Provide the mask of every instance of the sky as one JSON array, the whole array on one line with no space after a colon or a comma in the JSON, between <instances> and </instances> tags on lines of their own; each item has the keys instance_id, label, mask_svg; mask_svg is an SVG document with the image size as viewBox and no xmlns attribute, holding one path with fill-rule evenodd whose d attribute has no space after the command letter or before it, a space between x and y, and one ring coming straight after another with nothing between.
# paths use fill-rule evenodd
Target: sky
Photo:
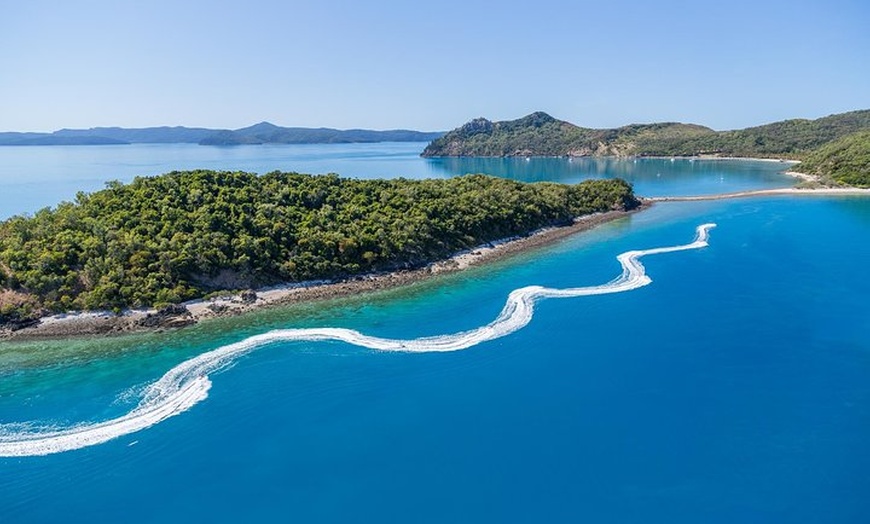
<instances>
[{"instance_id":1,"label":"sky","mask_svg":"<svg viewBox=\"0 0 870 524\"><path fill-rule=\"evenodd\" d=\"M716 0L480 1L476 0L246 1L199 0L89 1L0 0L0 131L44 131L101 126L138 127L172 125L236 129L262 121L288 126L389 129L448 130L480 115L495 120L513 119L538 110L585 127L614 127L631 123L674 121L698 123L718 129L740 128L790 118L810 118L870 107L870 3L866 0Z\"/></svg>"}]
</instances>

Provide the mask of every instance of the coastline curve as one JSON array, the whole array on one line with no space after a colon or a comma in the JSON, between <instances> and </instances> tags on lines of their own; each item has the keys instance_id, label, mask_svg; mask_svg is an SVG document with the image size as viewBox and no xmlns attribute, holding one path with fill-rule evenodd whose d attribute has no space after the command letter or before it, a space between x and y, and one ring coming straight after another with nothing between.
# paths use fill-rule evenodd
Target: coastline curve
<instances>
[{"instance_id":1,"label":"coastline curve","mask_svg":"<svg viewBox=\"0 0 870 524\"><path fill-rule=\"evenodd\" d=\"M535 302L548 298L569 298L626 292L648 285L652 282L640 260L643 256L698 249L708 246L709 232L717 224L708 223L697 226L694 242L680 245L628 251L616 256L622 268L621 275L607 283L596 286L562 289L531 286L515 289L510 293L500 314L490 323L474 329L457 333L403 340L374 337L347 328L307 328L274 330L223 346L180 363L144 389L141 400L135 408L120 417L100 422L76 425L61 429L22 429L19 423L0 424L0 457L42 456L94 446L148 428L186 411L207 398L211 383L208 376L226 367L241 356L275 342L309 341L338 341L373 350L422 353L457 351L512 334L529 324L533 318Z\"/></svg>"}]
</instances>

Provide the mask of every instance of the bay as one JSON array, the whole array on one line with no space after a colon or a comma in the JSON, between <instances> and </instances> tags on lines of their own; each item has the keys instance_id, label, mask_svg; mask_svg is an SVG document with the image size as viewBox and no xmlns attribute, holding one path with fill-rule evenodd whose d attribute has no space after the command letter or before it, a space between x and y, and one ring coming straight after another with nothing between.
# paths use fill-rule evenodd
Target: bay
<instances>
[{"instance_id":1,"label":"bay","mask_svg":"<svg viewBox=\"0 0 870 524\"><path fill-rule=\"evenodd\" d=\"M684 194L703 194L783 187L793 185L793 179L782 174L789 164L732 160L545 158L466 158L424 159L419 156L426 143L379 143L371 144L264 145L223 147L188 144L144 144L101 146L0 146L0 219L23 213L33 213L42 208L73 200L79 191L88 192L103 189L108 180L127 182L138 176L153 176L176 170L208 169L252 172L262 174L276 170L318 174L331 173L358 178L441 178L473 173L484 173L529 182L546 180L567 183L574 183L596 177L620 177L632 182L640 195L653 196Z\"/></svg>"},{"instance_id":2,"label":"bay","mask_svg":"<svg viewBox=\"0 0 870 524\"><path fill-rule=\"evenodd\" d=\"M183 360L248 337L284 327L346 327L376 336L410 338L471 330L496 318L511 290L531 284L561 288L602 284L619 275L619 252L688 243L699 223L716 222L707 248L644 257L652 285L619 294L540 301L530 325L510 335L453 353L386 353L338 343L274 343L255 350L214 376L208 398L186 412L146 430L80 450L40 457L0 458L0 522L73 522L98 520L131 522L236 521L357 522L863 522L870 509L870 450L870 334L866 304L870 283L859 268L870 256L870 199L859 197L780 197L662 204L542 250L398 290L336 301L273 309L243 317L215 320L185 330L119 338L0 344L0 424L34 421L62 426L117 417L133 408L143 387ZM645 174L634 181L662 194L712 193L720 181L732 190L789 183L775 163L687 161L639 160ZM513 178L570 181L586 176L565 159L466 160L457 170L488 170ZM591 161L589 173L623 177L636 163ZM375 152L352 176L363 176L368 163L387 165L392 161ZM406 154L408 165L438 165Z\"/></svg>"}]
</instances>

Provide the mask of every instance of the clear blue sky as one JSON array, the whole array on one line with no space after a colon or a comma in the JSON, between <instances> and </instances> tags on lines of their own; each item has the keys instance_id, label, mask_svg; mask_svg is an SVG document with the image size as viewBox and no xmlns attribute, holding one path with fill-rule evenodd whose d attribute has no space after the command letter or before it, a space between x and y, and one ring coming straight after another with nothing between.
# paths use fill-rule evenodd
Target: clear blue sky
<instances>
[{"instance_id":1,"label":"clear blue sky","mask_svg":"<svg viewBox=\"0 0 870 524\"><path fill-rule=\"evenodd\" d=\"M498 2L470 0L268 1L24 1L0 0L0 130L49 131L64 127L176 125L235 128L266 120L289 126L449 129L477 116L509 120L539 109L586 127L611 127L635 122L680 121L705 124L718 129L742 127L793 117L813 118L836 112L870 108L870 0L767 1L635 0Z\"/></svg>"}]
</instances>

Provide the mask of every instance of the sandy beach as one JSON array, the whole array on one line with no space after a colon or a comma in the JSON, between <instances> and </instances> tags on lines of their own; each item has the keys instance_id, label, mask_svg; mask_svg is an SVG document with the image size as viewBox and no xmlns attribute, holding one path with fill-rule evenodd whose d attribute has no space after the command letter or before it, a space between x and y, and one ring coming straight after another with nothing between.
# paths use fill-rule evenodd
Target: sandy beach
<instances>
[{"instance_id":1,"label":"sandy beach","mask_svg":"<svg viewBox=\"0 0 870 524\"><path fill-rule=\"evenodd\" d=\"M314 281L289 284L183 303L186 312L161 318L155 309L128 310L120 314L108 312L78 312L43 317L37 325L17 330L0 330L0 340L54 339L77 336L121 334L130 332L181 327L211 318L242 314L259 308L299 302L326 300L408 285L441 274L461 271L469 267L496 261L555 243L562 239L639 211L652 204L648 201L641 207L630 212L616 211L585 216L566 226L543 228L523 237L507 238L458 253L447 259L416 269L361 275L337 281Z\"/></svg>"},{"instance_id":2,"label":"sandy beach","mask_svg":"<svg viewBox=\"0 0 870 524\"><path fill-rule=\"evenodd\" d=\"M697 155L699 156L681 157L676 158L695 158L701 160L723 160L734 161L732 160L741 161L764 162L788 164L794 165L800 163L800 161L780 158L767 158L745 157L717 156L718 155Z\"/></svg>"},{"instance_id":3,"label":"sandy beach","mask_svg":"<svg viewBox=\"0 0 870 524\"><path fill-rule=\"evenodd\" d=\"M870 196L870 189L845 187L843 188L786 188L757 190L707 195L689 196L679 196L649 197L644 200L651 202L699 201L710 200L719 200L762 196L781 195L804 196L835 195L852 196Z\"/></svg>"},{"instance_id":4,"label":"sandy beach","mask_svg":"<svg viewBox=\"0 0 870 524\"><path fill-rule=\"evenodd\" d=\"M784 172L784 174L807 182L819 182L819 176L789 170Z\"/></svg>"}]
</instances>

